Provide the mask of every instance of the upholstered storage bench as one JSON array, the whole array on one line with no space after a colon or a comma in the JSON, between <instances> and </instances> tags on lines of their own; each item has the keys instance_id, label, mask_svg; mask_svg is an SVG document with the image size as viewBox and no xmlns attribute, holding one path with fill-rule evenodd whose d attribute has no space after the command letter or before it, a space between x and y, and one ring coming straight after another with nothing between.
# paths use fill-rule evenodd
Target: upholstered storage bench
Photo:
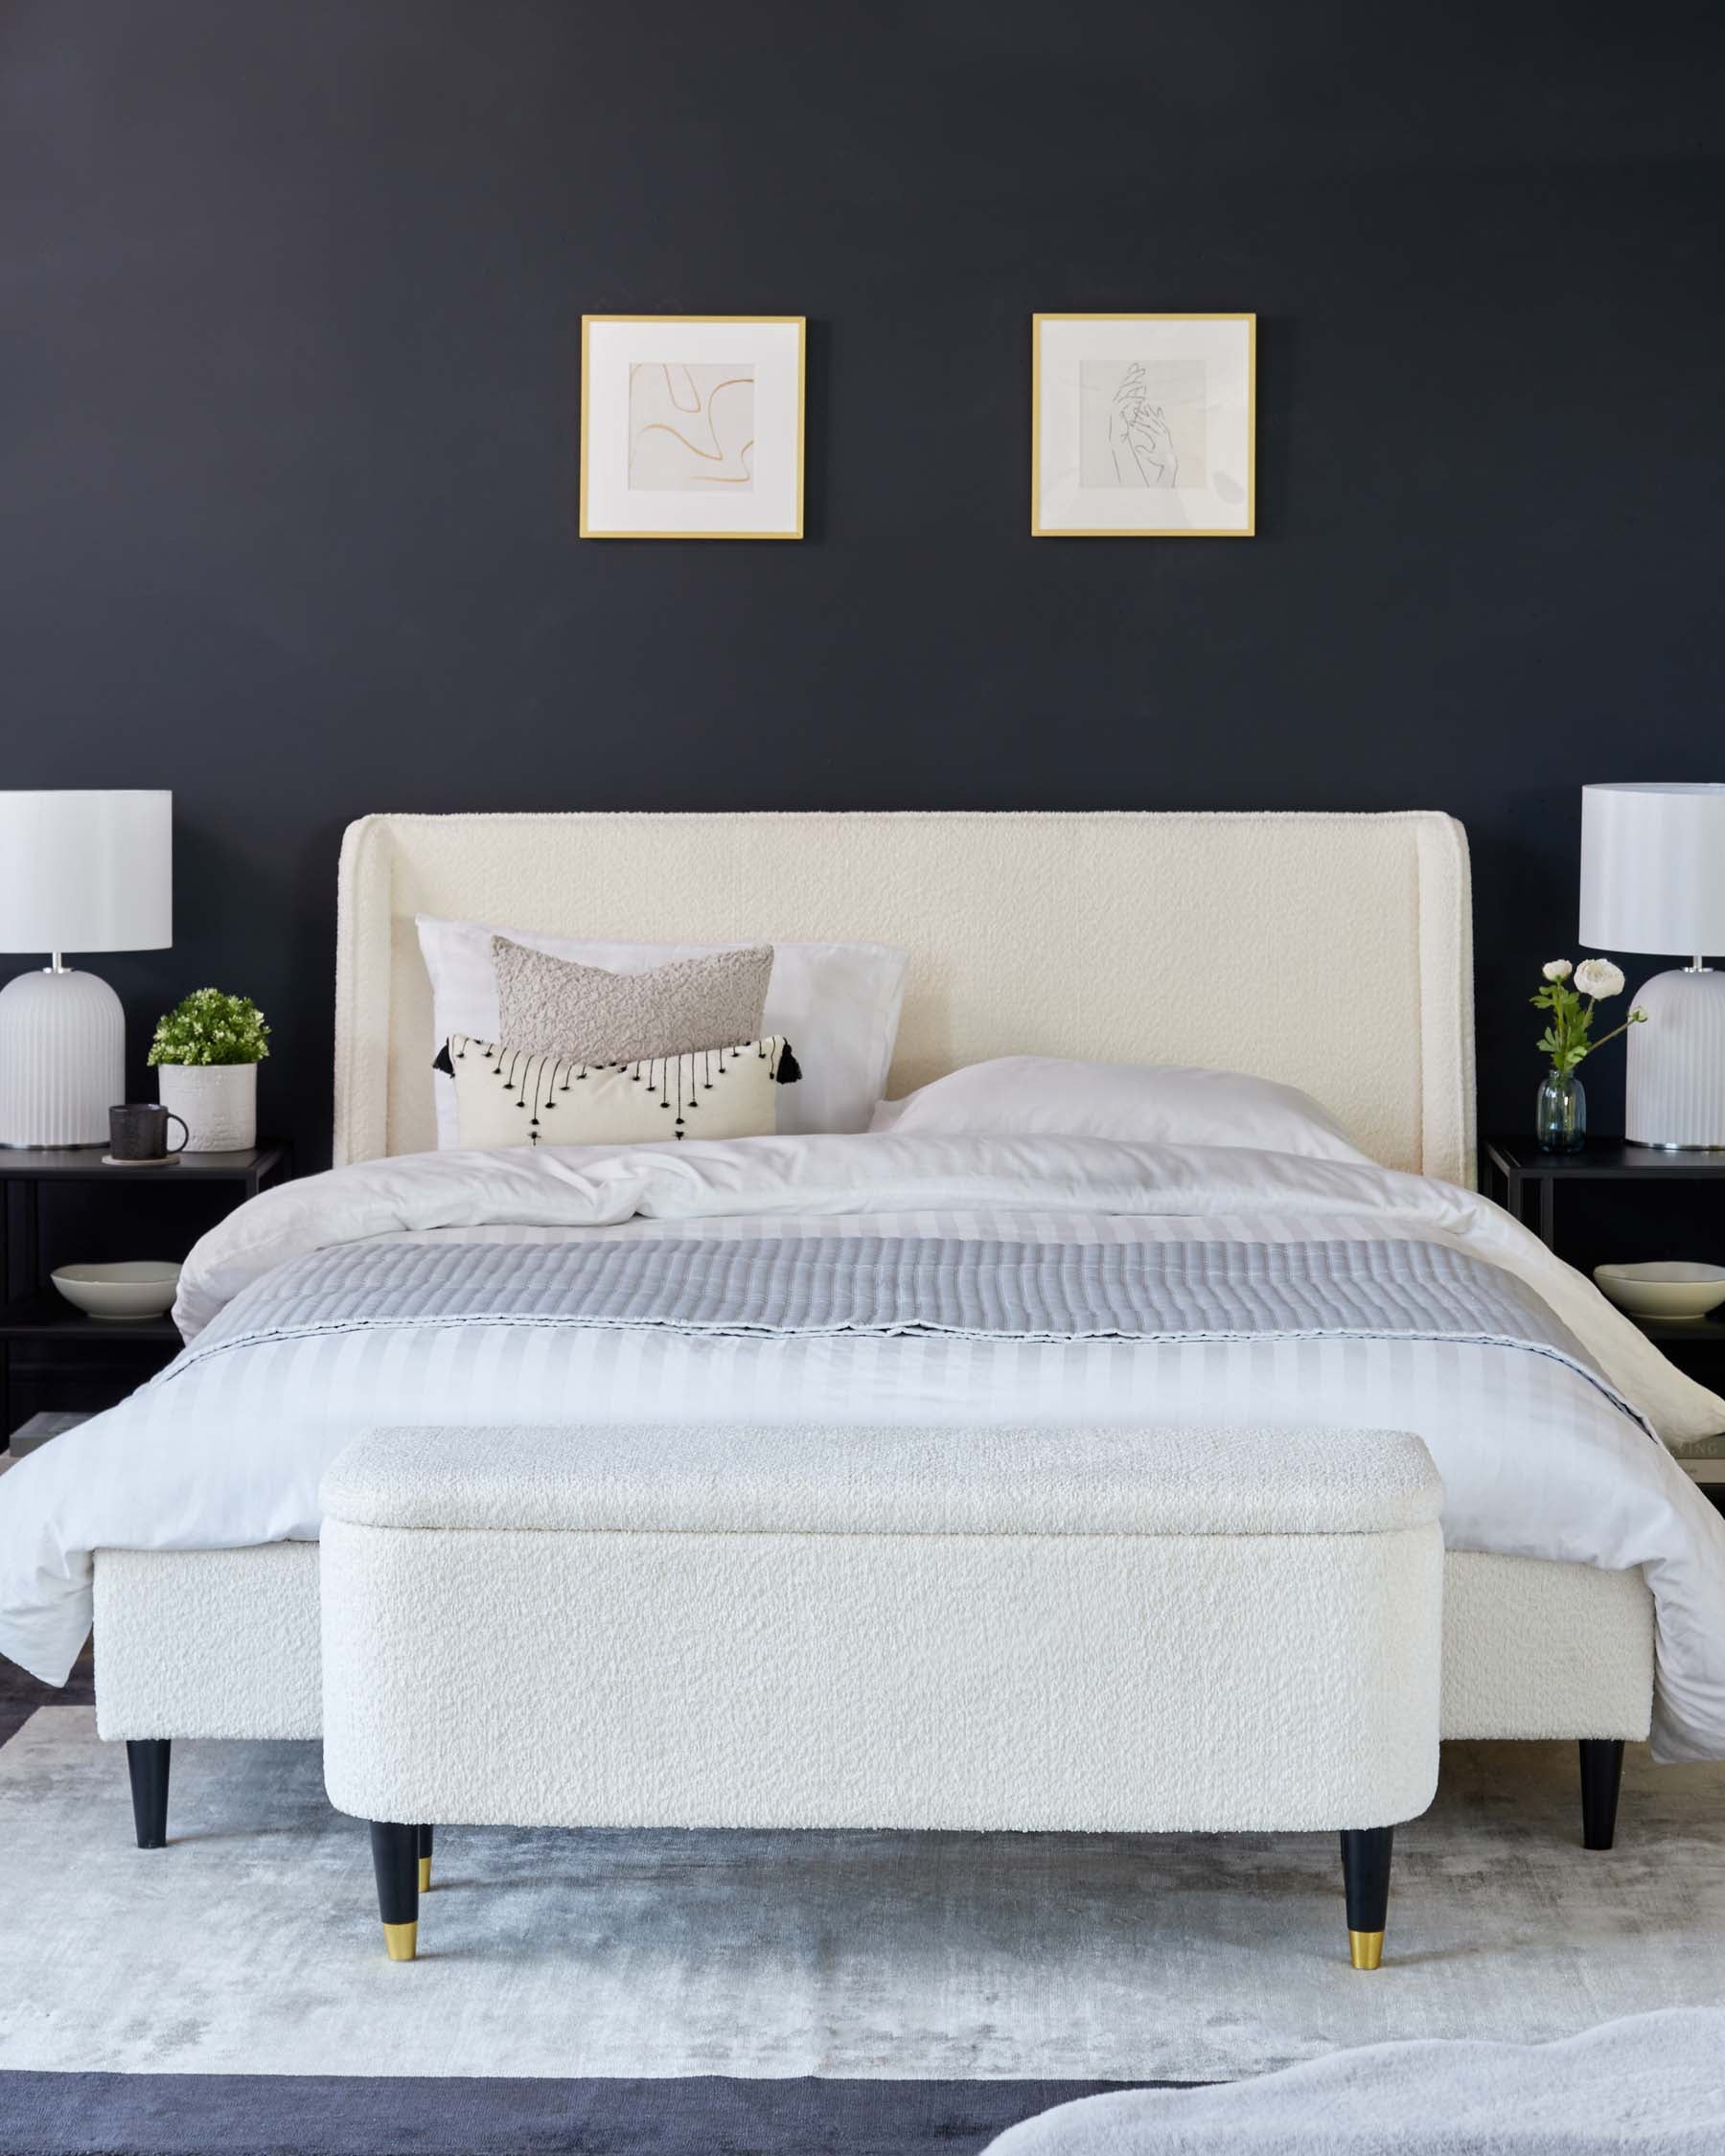
<instances>
[{"instance_id":1,"label":"upholstered storage bench","mask_svg":"<svg viewBox=\"0 0 1725 2156\"><path fill-rule=\"evenodd\" d=\"M432 1826L449 1824L1080 1830L1341 1830L1354 1963L1375 1968L1382 1946L1392 1827L1428 1806L1438 1772L1442 1571L1438 1475L1417 1438L1385 1431L608 1428L383 1431L350 1447L325 1477L321 1583L326 1780L335 1806L369 1820L390 1953L411 1959Z\"/></svg>"}]
</instances>

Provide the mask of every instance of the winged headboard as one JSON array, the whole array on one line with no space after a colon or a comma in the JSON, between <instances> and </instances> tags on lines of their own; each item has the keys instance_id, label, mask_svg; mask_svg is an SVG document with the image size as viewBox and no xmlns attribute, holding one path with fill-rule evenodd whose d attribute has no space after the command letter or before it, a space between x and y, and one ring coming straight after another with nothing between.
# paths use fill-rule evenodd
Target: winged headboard
<instances>
[{"instance_id":1,"label":"winged headboard","mask_svg":"<svg viewBox=\"0 0 1725 2156\"><path fill-rule=\"evenodd\" d=\"M1462 827L1443 814L839 812L835 813L370 814L348 827L339 870L335 1036L334 1157L337 1163L432 1147L432 1003L413 920L421 912L560 934L674 942L858 938L906 945L912 953L890 1090L896 1095L964 1064L1016 1051L1247 1069L1314 1093L1382 1163L1471 1183L1475 1148L1469 863Z\"/></svg>"}]
</instances>

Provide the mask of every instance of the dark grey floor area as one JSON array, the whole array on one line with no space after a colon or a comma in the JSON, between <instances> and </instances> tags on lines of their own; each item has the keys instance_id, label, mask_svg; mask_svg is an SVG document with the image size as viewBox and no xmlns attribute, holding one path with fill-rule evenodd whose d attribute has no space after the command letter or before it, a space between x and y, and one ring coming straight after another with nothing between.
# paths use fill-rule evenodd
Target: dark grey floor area
<instances>
[{"instance_id":1,"label":"dark grey floor area","mask_svg":"<svg viewBox=\"0 0 1725 2156\"><path fill-rule=\"evenodd\" d=\"M53 1705L89 1705L94 1699L93 1642L87 1641L65 1687L45 1686L4 1656L0 1656L0 1745L10 1739L38 1707ZM0 2143L0 2156L11 2155Z\"/></svg>"},{"instance_id":2,"label":"dark grey floor area","mask_svg":"<svg viewBox=\"0 0 1725 2156\"><path fill-rule=\"evenodd\" d=\"M697 2076L670 2079L470 2079L0 2073L0 2147L10 2156L535 2156L553 2151L630 2156L969 2156L1009 2125L1083 2095L1128 2084L1043 2080L939 2081Z\"/></svg>"}]
</instances>

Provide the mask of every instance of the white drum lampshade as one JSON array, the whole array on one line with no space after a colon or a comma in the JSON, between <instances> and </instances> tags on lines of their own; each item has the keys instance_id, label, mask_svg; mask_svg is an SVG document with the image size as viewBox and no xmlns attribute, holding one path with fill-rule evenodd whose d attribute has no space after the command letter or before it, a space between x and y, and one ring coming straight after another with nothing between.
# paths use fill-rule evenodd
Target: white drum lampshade
<instances>
[{"instance_id":1,"label":"white drum lampshade","mask_svg":"<svg viewBox=\"0 0 1725 2156\"><path fill-rule=\"evenodd\" d=\"M1725 1148L1725 976L1705 967L1705 954L1725 952L1725 784L1645 782L1590 785L1583 788L1580 940L1610 951L1688 955L1692 964L1653 976L1632 998L1648 1018L1627 1035L1625 1135L1634 1142L1674 1150Z\"/></svg>"},{"instance_id":2,"label":"white drum lampshade","mask_svg":"<svg viewBox=\"0 0 1725 2156\"><path fill-rule=\"evenodd\" d=\"M0 791L0 952L47 954L47 970L19 974L0 993L0 1144L10 1147L90 1146L107 1142L109 1107L125 1099L124 1019L118 997L99 976L67 969L61 954L166 948L172 944L172 794L166 791Z\"/></svg>"}]
</instances>

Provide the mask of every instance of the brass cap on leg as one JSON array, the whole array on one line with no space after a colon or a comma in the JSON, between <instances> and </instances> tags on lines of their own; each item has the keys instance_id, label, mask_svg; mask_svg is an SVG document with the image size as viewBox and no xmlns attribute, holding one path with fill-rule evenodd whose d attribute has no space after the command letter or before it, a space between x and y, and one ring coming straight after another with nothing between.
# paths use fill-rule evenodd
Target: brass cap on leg
<instances>
[{"instance_id":1,"label":"brass cap on leg","mask_svg":"<svg viewBox=\"0 0 1725 2156\"><path fill-rule=\"evenodd\" d=\"M430 1856L421 1856L418 1860L418 1886L421 1892L428 1892L431 1885L431 1875L432 1860Z\"/></svg>"},{"instance_id":2,"label":"brass cap on leg","mask_svg":"<svg viewBox=\"0 0 1725 2156\"><path fill-rule=\"evenodd\" d=\"M1381 1930L1371 1932L1349 1930L1351 1966L1358 1970L1375 1970L1380 1968L1385 1933Z\"/></svg>"},{"instance_id":3,"label":"brass cap on leg","mask_svg":"<svg viewBox=\"0 0 1725 2156\"><path fill-rule=\"evenodd\" d=\"M417 1958L417 1920L404 1923L383 1923L383 1928L388 1957L392 1961L411 1961Z\"/></svg>"}]
</instances>

